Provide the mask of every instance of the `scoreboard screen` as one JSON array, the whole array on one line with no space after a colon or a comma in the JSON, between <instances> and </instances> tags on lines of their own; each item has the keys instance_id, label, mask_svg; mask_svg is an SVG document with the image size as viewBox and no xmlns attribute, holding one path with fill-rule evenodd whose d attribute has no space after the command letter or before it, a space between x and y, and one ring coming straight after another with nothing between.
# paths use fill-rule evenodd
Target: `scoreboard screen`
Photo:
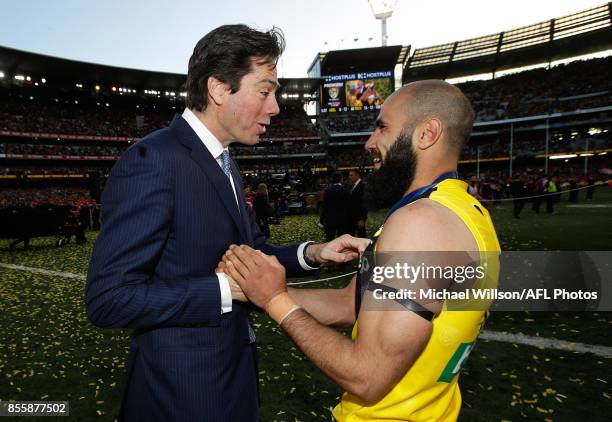
<instances>
[{"instance_id":1,"label":"scoreboard screen","mask_svg":"<svg viewBox=\"0 0 612 422\"><path fill-rule=\"evenodd\" d=\"M327 113L379 109L385 100L393 91L393 71L384 71L382 72L359 72L348 74L326 76L321 87L321 113Z\"/></svg>"}]
</instances>

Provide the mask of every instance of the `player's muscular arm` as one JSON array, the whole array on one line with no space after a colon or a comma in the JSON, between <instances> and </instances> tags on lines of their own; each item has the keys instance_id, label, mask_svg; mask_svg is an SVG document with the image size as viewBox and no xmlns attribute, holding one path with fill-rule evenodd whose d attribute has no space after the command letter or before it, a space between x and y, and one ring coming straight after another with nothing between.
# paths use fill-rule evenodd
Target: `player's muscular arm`
<instances>
[{"instance_id":1,"label":"player's muscular arm","mask_svg":"<svg viewBox=\"0 0 612 422\"><path fill-rule=\"evenodd\" d=\"M295 311L282 323L283 327L296 343L316 365L341 386L366 404L375 403L387 394L415 362L426 345L431 334L432 324L411 311L404 310L393 301L388 304L404 311L394 312L369 310L368 302L376 299L366 297L358 318L358 337L355 342L320 324L305 311ZM473 239L466 237L460 220L449 219L445 209L429 200L420 204L416 203L397 212L389 219L378 241L378 251L433 251L468 250L473 247Z\"/></svg>"},{"instance_id":2,"label":"player's muscular arm","mask_svg":"<svg viewBox=\"0 0 612 422\"><path fill-rule=\"evenodd\" d=\"M337 332L320 324L306 312L299 310L290 315L282 324L285 330L309 358L325 373L344 389L367 405L375 404L394 386L416 360L426 344L431 332L431 323L410 312L363 311L359 317L359 338L354 342Z\"/></svg>"},{"instance_id":3,"label":"player's muscular arm","mask_svg":"<svg viewBox=\"0 0 612 422\"><path fill-rule=\"evenodd\" d=\"M354 324L356 318L355 313L355 289L356 281L354 277L351 281L345 288L339 289L301 289L289 288L288 291L290 297L320 323L324 325L331 326L345 327Z\"/></svg>"}]
</instances>

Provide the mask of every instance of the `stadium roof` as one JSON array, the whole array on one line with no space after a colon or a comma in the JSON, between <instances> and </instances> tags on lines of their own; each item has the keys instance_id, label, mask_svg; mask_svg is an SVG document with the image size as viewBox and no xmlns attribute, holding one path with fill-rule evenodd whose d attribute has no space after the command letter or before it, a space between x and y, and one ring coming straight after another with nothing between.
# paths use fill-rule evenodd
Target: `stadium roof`
<instances>
[{"instance_id":1,"label":"stadium roof","mask_svg":"<svg viewBox=\"0 0 612 422\"><path fill-rule=\"evenodd\" d=\"M299 95L304 98L304 94L311 94L318 93L321 82L320 78L279 78L279 95L283 96L284 94L291 95Z\"/></svg>"},{"instance_id":2,"label":"stadium roof","mask_svg":"<svg viewBox=\"0 0 612 422\"><path fill-rule=\"evenodd\" d=\"M168 73L124 68L77 61L18 50L0 46L0 70L12 79L15 75L30 76L35 82L45 77L46 85L61 88L73 88L76 83L91 87L95 85L126 87L140 90L181 91L186 78L185 74ZM301 98L307 98L303 94L312 94L318 90L320 80L315 78L280 78L279 95L287 94L284 98L292 99L297 94Z\"/></svg>"},{"instance_id":3,"label":"stadium roof","mask_svg":"<svg viewBox=\"0 0 612 422\"><path fill-rule=\"evenodd\" d=\"M584 11L508 31L431 47L416 49L404 69L402 79L403 83L426 78L437 78L444 79L486 73L493 73L497 71L558 60L606 50L612 48L612 25L611 21L612 3L607 3Z\"/></svg>"},{"instance_id":4,"label":"stadium roof","mask_svg":"<svg viewBox=\"0 0 612 422\"><path fill-rule=\"evenodd\" d=\"M378 47L330 51L326 53L321 52L316 55L309 69L309 74L312 74L313 69L318 65L320 66L320 71L318 76L325 76L352 72L357 71L386 71L393 70L396 64L404 64L410 50L410 46L398 46Z\"/></svg>"},{"instance_id":5,"label":"stadium roof","mask_svg":"<svg viewBox=\"0 0 612 422\"><path fill-rule=\"evenodd\" d=\"M50 85L64 86L75 83L90 84L105 84L121 86L128 86L132 88L155 88L179 90L185 80L185 75L179 74L130 69L77 61L17 50L0 46L0 70L9 75L29 75L33 77L44 77Z\"/></svg>"}]
</instances>

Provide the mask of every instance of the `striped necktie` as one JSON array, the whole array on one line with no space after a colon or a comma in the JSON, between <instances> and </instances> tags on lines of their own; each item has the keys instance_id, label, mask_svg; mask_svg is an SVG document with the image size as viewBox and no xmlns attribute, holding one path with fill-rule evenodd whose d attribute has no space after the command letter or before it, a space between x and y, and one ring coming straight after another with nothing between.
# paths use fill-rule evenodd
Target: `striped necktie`
<instances>
[{"instance_id":1,"label":"striped necktie","mask_svg":"<svg viewBox=\"0 0 612 422\"><path fill-rule=\"evenodd\" d=\"M223 150L222 154L221 155L222 165L222 169L225 174L229 177L231 177L231 173L230 160L229 152L227 150Z\"/></svg>"},{"instance_id":2,"label":"striped necktie","mask_svg":"<svg viewBox=\"0 0 612 422\"><path fill-rule=\"evenodd\" d=\"M221 155L222 165L223 172L231 179L231 175L230 158L228 150L224 150ZM254 343L256 340L256 336L250 320L250 318L247 324L248 328L248 332L250 343Z\"/></svg>"}]
</instances>

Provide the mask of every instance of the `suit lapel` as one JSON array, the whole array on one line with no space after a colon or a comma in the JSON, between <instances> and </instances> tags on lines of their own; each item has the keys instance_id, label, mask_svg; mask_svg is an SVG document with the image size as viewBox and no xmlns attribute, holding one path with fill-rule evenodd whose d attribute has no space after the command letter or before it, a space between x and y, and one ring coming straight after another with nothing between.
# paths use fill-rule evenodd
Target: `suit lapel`
<instances>
[{"instance_id":1,"label":"suit lapel","mask_svg":"<svg viewBox=\"0 0 612 422\"><path fill-rule=\"evenodd\" d=\"M243 237L245 237L245 230L229 180L217 162L190 126L180 115L176 115L170 126L171 129L177 133L179 141L191 150L191 157L206 175L212 183L221 201L230 215Z\"/></svg>"}]
</instances>

